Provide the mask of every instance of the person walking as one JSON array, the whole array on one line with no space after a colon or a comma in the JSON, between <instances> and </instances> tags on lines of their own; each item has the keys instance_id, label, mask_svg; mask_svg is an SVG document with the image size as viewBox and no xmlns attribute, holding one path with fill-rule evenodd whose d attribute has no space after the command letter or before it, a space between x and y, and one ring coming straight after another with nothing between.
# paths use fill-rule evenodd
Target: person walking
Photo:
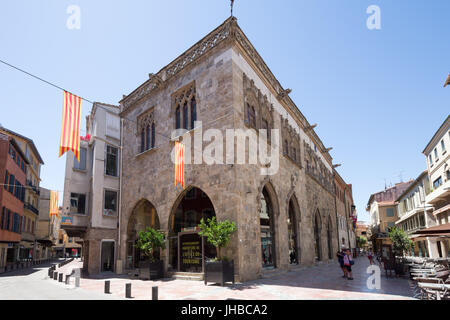
<instances>
[{"instance_id":1,"label":"person walking","mask_svg":"<svg viewBox=\"0 0 450 320\"><path fill-rule=\"evenodd\" d=\"M373 259L373 254L371 250L369 250L368 255L367 254L370 264L370 265L374 264Z\"/></svg>"},{"instance_id":2,"label":"person walking","mask_svg":"<svg viewBox=\"0 0 450 320\"><path fill-rule=\"evenodd\" d=\"M346 278L347 276L347 271L344 265L344 259L345 251L344 253L345 247L343 244L341 247L341 251L338 251L337 254L338 261L342 271L344 272L343 278Z\"/></svg>"},{"instance_id":3,"label":"person walking","mask_svg":"<svg viewBox=\"0 0 450 320\"><path fill-rule=\"evenodd\" d=\"M354 263L352 256L349 249L347 249L345 254L344 257L344 265L347 271L347 279L349 280L353 280L352 272L352 268L351 267ZM351 276L348 276L349 275Z\"/></svg>"}]
</instances>

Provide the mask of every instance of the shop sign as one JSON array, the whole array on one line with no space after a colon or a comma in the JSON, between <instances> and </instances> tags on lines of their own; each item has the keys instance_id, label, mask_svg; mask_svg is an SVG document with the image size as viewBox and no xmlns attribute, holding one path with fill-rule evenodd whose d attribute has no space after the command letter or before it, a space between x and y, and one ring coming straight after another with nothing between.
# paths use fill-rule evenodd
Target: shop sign
<instances>
[{"instance_id":1,"label":"shop sign","mask_svg":"<svg viewBox=\"0 0 450 320\"><path fill-rule=\"evenodd\" d=\"M73 217L71 217L63 216L61 222L61 224L66 225L72 225L73 223Z\"/></svg>"},{"instance_id":2,"label":"shop sign","mask_svg":"<svg viewBox=\"0 0 450 320\"><path fill-rule=\"evenodd\" d=\"M183 235L180 237L181 243L181 260L182 270L186 270L192 268L196 268L201 267L202 263L202 252L201 239L199 235L195 234L190 234L188 235Z\"/></svg>"}]
</instances>

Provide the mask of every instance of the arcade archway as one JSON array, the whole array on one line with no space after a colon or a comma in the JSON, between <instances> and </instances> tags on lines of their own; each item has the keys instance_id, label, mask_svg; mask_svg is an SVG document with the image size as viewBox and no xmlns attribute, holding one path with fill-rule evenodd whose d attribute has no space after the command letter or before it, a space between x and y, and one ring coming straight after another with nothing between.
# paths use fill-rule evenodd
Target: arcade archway
<instances>
[{"instance_id":1,"label":"arcade archway","mask_svg":"<svg viewBox=\"0 0 450 320\"><path fill-rule=\"evenodd\" d=\"M276 268L276 257L275 234L275 220L273 202L266 185L264 186L260 195L260 211L259 215L260 219L260 229L261 245L262 263L262 267L266 269L269 268Z\"/></svg>"},{"instance_id":2,"label":"arcade archway","mask_svg":"<svg viewBox=\"0 0 450 320\"><path fill-rule=\"evenodd\" d=\"M321 246L320 242L321 236L320 238L321 230L321 221L319 211L317 211L314 217L313 223L314 233L314 237L315 255L315 259L318 261L322 260L321 257Z\"/></svg>"},{"instance_id":3,"label":"arcade archway","mask_svg":"<svg viewBox=\"0 0 450 320\"><path fill-rule=\"evenodd\" d=\"M197 187L192 187L185 190L174 204L169 220L169 259L168 268L173 271L190 272L203 272L204 260L216 257L216 251L214 247L207 242L205 238L198 235L199 230L198 225L203 217L205 221L209 218L216 216L212 202L206 193Z\"/></svg>"},{"instance_id":4,"label":"arcade archway","mask_svg":"<svg viewBox=\"0 0 450 320\"><path fill-rule=\"evenodd\" d=\"M298 241L300 238L299 236L298 223L299 209L297 201L294 195L289 199L288 212L288 230L289 252L289 264L299 264L299 260L300 254L298 247L299 244Z\"/></svg>"},{"instance_id":5,"label":"arcade archway","mask_svg":"<svg viewBox=\"0 0 450 320\"><path fill-rule=\"evenodd\" d=\"M147 200L140 200L137 204L133 210L128 222L127 233L127 258L126 265L128 269L138 268L141 261L145 261L147 259L141 251L136 244L138 237L139 232L145 230L148 226L158 230L160 229L160 224L158 216L155 207Z\"/></svg>"}]
</instances>

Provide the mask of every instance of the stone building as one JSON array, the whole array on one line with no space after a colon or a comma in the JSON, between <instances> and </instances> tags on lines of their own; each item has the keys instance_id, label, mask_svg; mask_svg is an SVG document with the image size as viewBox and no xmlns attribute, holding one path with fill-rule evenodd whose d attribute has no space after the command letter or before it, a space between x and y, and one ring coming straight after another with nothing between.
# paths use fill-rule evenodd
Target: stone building
<instances>
[{"instance_id":1,"label":"stone building","mask_svg":"<svg viewBox=\"0 0 450 320\"><path fill-rule=\"evenodd\" d=\"M199 255L187 261L179 257L186 242L201 242L196 227L201 217L215 216L220 220L228 219L237 223L237 230L224 254L234 260L237 280L244 281L257 278L274 271L312 265L318 261L334 260L338 244L332 158L310 124L287 94L291 91L282 87L240 28L232 16L221 25L157 73L149 75L149 79L120 101L123 146L121 204L118 244L117 270L131 270L139 266L141 254L136 246L137 233L148 225L161 230L168 236L167 248L160 253L167 275L176 275L180 272L203 272L203 257L212 257L216 252L206 243ZM240 156L239 151L235 151L237 140L226 138L228 129L255 130L253 138L265 134L258 129L269 129L270 150L275 154L280 166L274 175L265 169L275 168L275 163L236 164L232 161L225 161L219 147L207 156L212 140L227 147L227 160ZM174 165L171 159L175 139L187 145L185 170L186 184L184 191L180 185L174 186ZM251 138L245 152L249 159L256 155L250 149ZM188 153L194 153L193 164L189 164ZM214 138L207 135L208 129L215 129ZM203 158L196 156L199 149L204 150ZM184 134L172 134L178 128ZM193 137L193 146L187 143ZM231 149L234 157L228 158Z\"/></svg>"},{"instance_id":2,"label":"stone building","mask_svg":"<svg viewBox=\"0 0 450 320\"><path fill-rule=\"evenodd\" d=\"M104 271L114 271L115 246L118 224L119 178L120 127L119 110L117 106L94 102L90 115L86 117L86 137L80 141L80 162L76 158L71 151L66 155L66 166L61 223L61 227L67 234L69 238L83 238L82 255L84 260L83 271L91 275L97 274ZM73 242L64 247L65 253L73 254L71 250L67 252L67 248L79 248Z\"/></svg>"}]
</instances>

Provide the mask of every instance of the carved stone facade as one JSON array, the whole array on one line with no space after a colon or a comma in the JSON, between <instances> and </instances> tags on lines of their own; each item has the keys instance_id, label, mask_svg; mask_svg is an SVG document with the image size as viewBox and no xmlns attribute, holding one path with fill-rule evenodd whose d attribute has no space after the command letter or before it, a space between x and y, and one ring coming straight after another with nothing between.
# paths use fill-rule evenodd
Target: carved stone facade
<instances>
[{"instance_id":1,"label":"carved stone facade","mask_svg":"<svg viewBox=\"0 0 450 320\"><path fill-rule=\"evenodd\" d=\"M121 115L124 120L123 135L123 170L120 233L120 249L117 262L125 266L132 252L128 250L132 236L127 233L137 205L144 200L152 205L160 222L159 228L169 237L167 247L161 254L167 274L177 269L172 259L177 246L172 225L181 203L185 204L186 194L194 188L200 189L211 202L215 215L219 221L226 219L237 222L237 232L233 235L229 245L222 253L234 260L237 280L244 281L261 277L268 269L287 270L297 267L291 256L295 247L300 267L316 263L315 248L320 247L319 261L329 261L334 259L338 240L332 173L331 158L314 132L304 130L309 124L294 104L237 25L235 18L230 18L222 25L157 74L161 81L157 82L153 77L121 101ZM273 147L282 146L285 138L296 152L287 155L283 155L283 148L279 148L279 171L274 175L261 175L262 164L233 165L229 164L185 164L186 189L182 190L180 185L174 186L174 165L170 158L174 143L168 138L177 127L176 110L194 97L196 102L196 116L203 126L192 130L186 135L202 137L203 131L209 128L218 129L225 136L226 129L280 129L280 141L275 141ZM137 155L135 135L138 117L152 108L157 125L157 149ZM309 146L312 141L320 147L317 152L320 156L311 154ZM315 161L315 170L302 168L307 158L309 162ZM270 263L265 261L264 250L270 253ZM281 100L277 98L281 92L285 93ZM198 147L205 147L206 142L202 141ZM271 221L266 225L262 226L262 221ZM314 230L317 215L319 223Z\"/></svg>"},{"instance_id":2,"label":"carved stone facade","mask_svg":"<svg viewBox=\"0 0 450 320\"><path fill-rule=\"evenodd\" d=\"M325 188L331 193L335 194L334 188L334 184L333 175L326 167L317 154L317 148L313 149L308 143L304 142L305 156L305 167L306 173L316 180L317 182Z\"/></svg>"},{"instance_id":3,"label":"carved stone facade","mask_svg":"<svg viewBox=\"0 0 450 320\"><path fill-rule=\"evenodd\" d=\"M301 168L302 168L301 157L301 137L289 123L287 118L282 118L281 123L281 134L282 138L283 154Z\"/></svg>"},{"instance_id":4,"label":"carved stone facade","mask_svg":"<svg viewBox=\"0 0 450 320\"><path fill-rule=\"evenodd\" d=\"M260 90L255 86L254 81L248 78L244 72L243 77L244 99L244 104L245 116L244 121L247 126L256 130L263 129L267 130L268 139L270 142L270 130L274 128L273 110L273 106L268 100L267 96L262 94Z\"/></svg>"}]
</instances>

